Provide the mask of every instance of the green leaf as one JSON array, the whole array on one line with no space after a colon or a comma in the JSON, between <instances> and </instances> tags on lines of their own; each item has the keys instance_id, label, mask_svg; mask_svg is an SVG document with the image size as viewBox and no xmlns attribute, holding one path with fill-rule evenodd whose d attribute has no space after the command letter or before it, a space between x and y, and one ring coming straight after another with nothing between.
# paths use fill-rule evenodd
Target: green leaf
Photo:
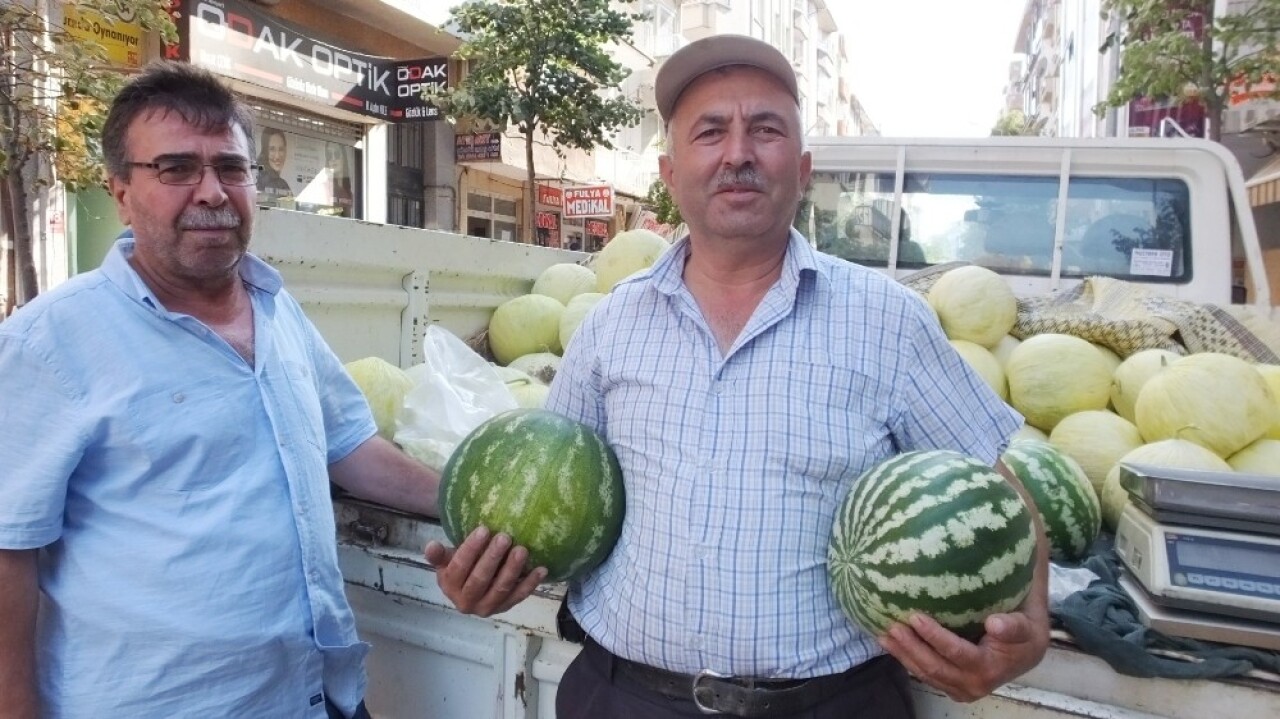
<instances>
[{"instance_id":1,"label":"green leaf","mask_svg":"<svg viewBox=\"0 0 1280 719\"><path fill-rule=\"evenodd\" d=\"M1092 109L1100 116L1112 107L1123 107L1136 98L1182 98L1188 90L1196 92L1209 109L1212 127L1220 128L1231 82L1242 77L1256 81L1266 75L1280 76L1280 54L1277 50L1277 31L1280 27L1280 0L1257 0L1251 4L1231 3L1230 14L1214 18L1215 0L1104 0L1103 10L1122 19L1121 31L1106 36L1099 52L1121 51L1120 72L1107 98ZM1203 38L1198 40L1184 30L1198 12L1205 20ZM1272 93L1269 97L1280 100L1280 94Z\"/></svg>"}]
</instances>

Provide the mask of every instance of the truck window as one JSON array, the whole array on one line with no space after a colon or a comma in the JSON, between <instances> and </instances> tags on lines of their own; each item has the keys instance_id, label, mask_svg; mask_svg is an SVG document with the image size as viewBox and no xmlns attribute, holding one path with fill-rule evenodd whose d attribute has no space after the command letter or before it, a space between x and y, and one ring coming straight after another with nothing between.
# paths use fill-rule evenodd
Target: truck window
<instances>
[{"instance_id":1,"label":"truck window","mask_svg":"<svg viewBox=\"0 0 1280 719\"><path fill-rule=\"evenodd\" d=\"M1149 282L1187 282L1190 278L1190 202L1188 187L1180 180L1162 179L1081 178L1072 178L1069 186L1063 247L1062 276L1077 277L1099 274Z\"/></svg>"},{"instance_id":2,"label":"truck window","mask_svg":"<svg viewBox=\"0 0 1280 719\"><path fill-rule=\"evenodd\" d=\"M897 267L914 268L960 260L989 267L1004 274L1051 275L1060 183L1058 177L910 172L905 175L897 228ZM1183 181L1173 179L1072 177L1068 183L1060 276L1076 278L1099 274L1144 281L1189 281L1189 192ZM888 267L895 204L894 175L887 173L846 173L816 172L797 217L797 227L820 250L867 266Z\"/></svg>"}]
</instances>

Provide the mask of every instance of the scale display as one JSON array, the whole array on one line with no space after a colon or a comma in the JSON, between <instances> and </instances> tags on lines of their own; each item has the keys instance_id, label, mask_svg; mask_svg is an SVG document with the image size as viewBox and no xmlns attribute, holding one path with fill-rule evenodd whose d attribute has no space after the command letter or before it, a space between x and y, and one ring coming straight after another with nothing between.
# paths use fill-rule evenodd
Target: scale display
<instances>
[{"instance_id":1,"label":"scale display","mask_svg":"<svg viewBox=\"0 0 1280 719\"><path fill-rule=\"evenodd\" d=\"M1116 552L1156 604L1270 622L1280 623L1280 538L1220 530L1161 524L1130 503L1123 512L1116 533Z\"/></svg>"}]
</instances>

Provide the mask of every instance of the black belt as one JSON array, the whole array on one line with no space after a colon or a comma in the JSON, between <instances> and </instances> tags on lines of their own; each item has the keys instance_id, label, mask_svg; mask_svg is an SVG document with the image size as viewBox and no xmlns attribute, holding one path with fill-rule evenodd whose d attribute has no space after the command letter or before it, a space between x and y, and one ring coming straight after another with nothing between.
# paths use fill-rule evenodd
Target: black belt
<instances>
[{"instance_id":1,"label":"black belt","mask_svg":"<svg viewBox=\"0 0 1280 719\"><path fill-rule=\"evenodd\" d=\"M705 671L695 675L678 673L631 661L610 653L588 637L584 643L584 652L604 654L606 666L612 664L614 677L623 679L672 699L690 701L706 714L725 714L739 717L761 719L800 713L850 688L855 676L859 678L880 664L885 657L877 657L843 673L807 679L764 679L722 676Z\"/></svg>"}]
</instances>

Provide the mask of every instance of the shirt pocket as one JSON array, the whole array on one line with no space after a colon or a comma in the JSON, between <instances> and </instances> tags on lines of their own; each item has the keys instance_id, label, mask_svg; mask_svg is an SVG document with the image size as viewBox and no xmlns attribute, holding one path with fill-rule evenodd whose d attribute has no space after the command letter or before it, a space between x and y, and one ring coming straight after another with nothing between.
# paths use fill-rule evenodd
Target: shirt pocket
<instances>
[{"instance_id":1,"label":"shirt pocket","mask_svg":"<svg viewBox=\"0 0 1280 719\"><path fill-rule=\"evenodd\" d=\"M150 487L171 491L188 492L213 488L237 471L247 454L251 442L263 440L254 436L261 424L255 415L262 410L260 405L243 401L243 395L230 389L224 380L200 378L135 395L126 402L127 413L140 459L146 466L142 473Z\"/></svg>"},{"instance_id":2,"label":"shirt pocket","mask_svg":"<svg viewBox=\"0 0 1280 719\"><path fill-rule=\"evenodd\" d=\"M811 480L839 482L861 472L893 451L893 442L889 433L889 396L882 383L865 373L851 368L811 363L797 363L785 374L780 374L769 381L768 405L774 428L781 433L783 444L782 460L788 473L798 474Z\"/></svg>"}]
</instances>

